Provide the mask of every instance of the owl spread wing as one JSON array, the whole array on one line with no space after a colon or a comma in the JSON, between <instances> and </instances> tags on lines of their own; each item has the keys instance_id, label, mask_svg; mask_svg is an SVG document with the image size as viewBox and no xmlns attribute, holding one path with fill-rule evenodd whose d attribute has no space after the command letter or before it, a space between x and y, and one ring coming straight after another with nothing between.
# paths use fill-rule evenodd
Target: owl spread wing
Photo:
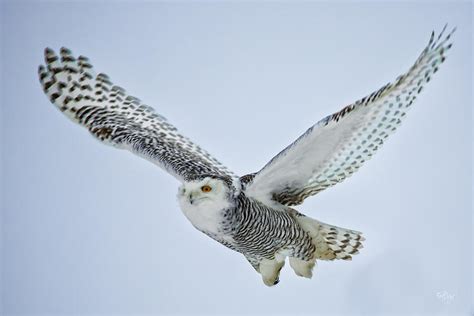
<instances>
[{"instance_id":1,"label":"owl spread wing","mask_svg":"<svg viewBox=\"0 0 474 316\"><path fill-rule=\"evenodd\" d=\"M45 51L45 60L46 66L39 66L39 77L45 93L54 105L73 121L87 128L91 134L101 141L116 147L129 150L147 159L165 169L181 181L188 181L206 175L214 175L232 179L235 175L204 150L184 136L162 116L158 114L150 107L141 103L139 99L127 94L123 88L112 84L107 75L101 73L95 76L91 65L86 57L80 56L76 59L67 48L61 48L59 57L48 47Z\"/></svg>"},{"instance_id":2,"label":"owl spread wing","mask_svg":"<svg viewBox=\"0 0 474 316\"><path fill-rule=\"evenodd\" d=\"M411 68L392 83L386 85L369 95L318 122L276 156L257 173L247 175L241 178L246 185L246 194L266 203L278 203L289 206L301 204L305 198L316 194L346 179L361 167L382 145L387 137L393 133L404 118L406 113L426 84L444 60L446 51L452 46L450 39L455 29L444 37L446 26L436 38L433 31L428 44Z\"/></svg>"}]
</instances>

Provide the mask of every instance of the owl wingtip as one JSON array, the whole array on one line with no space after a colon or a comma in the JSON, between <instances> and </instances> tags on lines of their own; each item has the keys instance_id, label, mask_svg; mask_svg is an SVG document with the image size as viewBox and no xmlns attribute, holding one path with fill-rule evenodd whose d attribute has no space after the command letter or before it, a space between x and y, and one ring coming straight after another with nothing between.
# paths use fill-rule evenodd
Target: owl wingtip
<instances>
[{"instance_id":1,"label":"owl wingtip","mask_svg":"<svg viewBox=\"0 0 474 316\"><path fill-rule=\"evenodd\" d=\"M54 50L52 48L48 47L47 46L44 50L44 54L47 55L49 55L54 54Z\"/></svg>"},{"instance_id":2,"label":"owl wingtip","mask_svg":"<svg viewBox=\"0 0 474 316\"><path fill-rule=\"evenodd\" d=\"M72 53L72 51L68 48L64 46L63 45L60 49L60 53L62 54L71 55Z\"/></svg>"}]
</instances>

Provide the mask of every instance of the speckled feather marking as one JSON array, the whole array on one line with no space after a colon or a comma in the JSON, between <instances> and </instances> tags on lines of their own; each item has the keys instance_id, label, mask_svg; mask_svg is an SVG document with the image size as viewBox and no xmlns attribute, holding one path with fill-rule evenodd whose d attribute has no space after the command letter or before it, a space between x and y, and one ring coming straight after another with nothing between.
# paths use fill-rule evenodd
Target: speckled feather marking
<instances>
[{"instance_id":1,"label":"speckled feather marking","mask_svg":"<svg viewBox=\"0 0 474 316\"><path fill-rule=\"evenodd\" d=\"M222 177L231 178L236 177L229 170L204 150L179 133L164 117L158 114L150 107L142 103L138 98L128 95L124 89L112 84L108 76L102 73L96 76L87 57L80 56L76 59L67 48L61 48L59 57L48 47L45 51L45 59L46 67L40 65L39 70L39 78L45 92L53 104L67 116L75 122L86 127L96 138L105 143L137 153L164 168L182 181L199 178L203 175L217 175Z\"/></svg>"},{"instance_id":2,"label":"speckled feather marking","mask_svg":"<svg viewBox=\"0 0 474 316\"><path fill-rule=\"evenodd\" d=\"M335 113L326 117L305 132L302 136L272 159L267 165L255 175L251 174L244 177L251 196L265 199L264 195L269 195L268 199L272 199L284 205L292 206L300 204L308 197L316 194L340 182L349 177L361 167L383 144L388 136L392 134L398 127L416 98L446 58L446 53L452 46L450 39L455 29L444 37L446 25L437 37L432 33L428 44L411 68L392 83L387 84L380 89ZM296 178L286 175L288 168L302 168L308 169L308 177L304 175ZM314 148L314 154L316 158L292 157L310 147Z\"/></svg>"},{"instance_id":3,"label":"speckled feather marking","mask_svg":"<svg viewBox=\"0 0 474 316\"><path fill-rule=\"evenodd\" d=\"M209 177L220 179L230 188L231 207L219 210L216 231L204 232L224 245L243 254L256 270L261 273L266 285L277 284L283 258L289 256L291 265L297 275L311 277L315 260L350 260L362 247L363 238L360 232L329 225L310 218L286 206L300 204L307 197L315 194L347 178L372 156L390 134L394 132L419 93L445 59L445 53L451 46L449 40L454 30L443 38L446 26L437 38L432 34L428 45L408 72L366 97L321 120L294 142L276 156L259 172L246 175L239 179L225 167L198 146L182 135L163 117L134 97L128 95L123 88L113 85L106 74L95 75L87 57L80 56L76 59L68 49L62 48L59 57L50 49L45 50L46 66L39 66L39 76L45 92L52 102L67 116L75 122L86 127L96 138L105 143L137 153L164 168L183 182Z\"/></svg>"}]
</instances>

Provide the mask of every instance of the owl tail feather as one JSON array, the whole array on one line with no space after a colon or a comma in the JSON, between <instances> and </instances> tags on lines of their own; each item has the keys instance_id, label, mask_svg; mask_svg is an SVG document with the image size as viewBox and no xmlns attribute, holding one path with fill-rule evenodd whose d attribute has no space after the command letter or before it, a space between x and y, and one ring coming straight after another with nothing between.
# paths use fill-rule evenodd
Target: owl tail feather
<instances>
[{"instance_id":1,"label":"owl tail feather","mask_svg":"<svg viewBox=\"0 0 474 316\"><path fill-rule=\"evenodd\" d=\"M352 256L359 253L359 249L363 248L362 243L365 239L360 232L331 225L313 219L295 211L294 217L303 229L311 236L316 249L314 255L314 259L329 260L341 259L344 260L352 260Z\"/></svg>"}]
</instances>

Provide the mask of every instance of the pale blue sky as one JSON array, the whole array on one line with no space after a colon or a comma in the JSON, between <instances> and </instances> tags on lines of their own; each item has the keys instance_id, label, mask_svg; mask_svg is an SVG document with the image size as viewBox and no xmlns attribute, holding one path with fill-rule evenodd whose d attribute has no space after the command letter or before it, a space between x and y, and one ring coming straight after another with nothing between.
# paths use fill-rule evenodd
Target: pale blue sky
<instances>
[{"instance_id":1,"label":"pale blue sky","mask_svg":"<svg viewBox=\"0 0 474 316\"><path fill-rule=\"evenodd\" d=\"M472 70L472 6L467 2L368 3L290 2L163 2L81 3L8 1L1 4L1 94L2 290L3 314L48 314L267 315L377 315L388 314L465 315L474 312L472 305ZM459 27L448 59L409 114L401 128L372 160L350 179L306 201L299 210L322 221L363 231L367 239L364 250L350 262L321 262L312 280L298 278L285 266L278 286L269 289L242 256L221 246L193 228L178 208L176 180L151 164L131 154L102 145L55 110L41 91L36 72L46 45L58 50L62 45L89 57L97 70L108 74L112 80L154 107L180 129L239 174L256 171L316 121L389 82L411 65L428 41L432 29L440 30L446 22Z\"/></svg>"}]
</instances>

